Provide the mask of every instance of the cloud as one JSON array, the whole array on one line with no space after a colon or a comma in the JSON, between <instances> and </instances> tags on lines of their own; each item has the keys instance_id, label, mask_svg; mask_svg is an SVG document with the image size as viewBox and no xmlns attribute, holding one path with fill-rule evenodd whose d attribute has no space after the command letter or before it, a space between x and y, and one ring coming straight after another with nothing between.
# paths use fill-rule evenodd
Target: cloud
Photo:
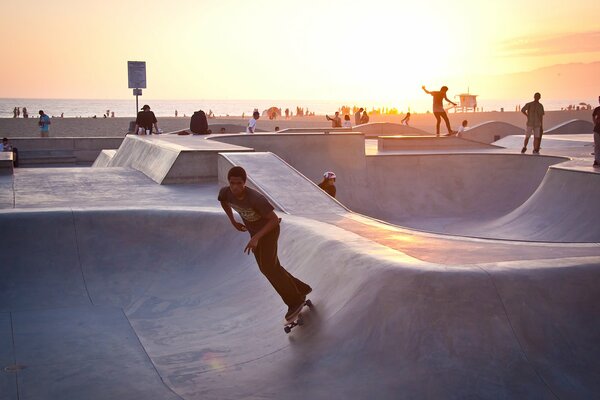
<instances>
[{"instance_id":1,"label":"cloud","mask_svg":"<svg viewBox=\"0 0 600 400\"><path fill-rule=\"evenodd\" d=\"M581 53L589 53L600 52L600 30L566 34L548 37L522 37L511 39L500 44L500 51L502 55L510 57L535 56L542 56Z\"/></svg>"}]
</instances>

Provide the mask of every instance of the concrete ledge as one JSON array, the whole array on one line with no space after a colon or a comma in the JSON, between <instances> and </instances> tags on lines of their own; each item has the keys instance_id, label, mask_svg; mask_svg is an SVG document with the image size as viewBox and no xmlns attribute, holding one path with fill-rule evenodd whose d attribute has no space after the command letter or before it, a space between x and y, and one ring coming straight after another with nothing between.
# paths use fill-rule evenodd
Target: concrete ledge
<instances>
[{"instance_id":1,"label":"concrete ledge","mask_svg":"<svg viewBox=\"0 0 600 400\"><path fill-rule=\"evenodd\" d=\"M101 152L96 159L93 164L92 167L107 167L110 163L110 162L116 153L116 150L102 150Z\"/></svg>"},{"instance_id":2,"label":"concrete ledge","mask_svg":"<svg viewBox=\"0 0 600 400\"><path fill-rule=\"evenodd\" d=\"M94 161L103 149L117 149L123 141L123 137L102 137L80 138L71 137L73 138L17 138L11 139L11 144L18 149L21 157L20 161L24 165L30 164L75 163L90 163Z\"/></svg>"},{"instance_id":3,"label":"concrete ledge","mask_svg":"<svg viewBox=\"0 0 600 400\"><path fill-rule=\"evenodd\" d=\"M11 152L0 152L0 174L3 175L12 175L14 166L13 165L13 153Z\"/></svg>"},{"instance_id":4,"label":"concrete ledge","mask_svg":"<svg viewBox=\"0 0 600 400\"><path fill-rule=\"evenodd\" d=\"M488 121L472 127L467 130L462 134L462 138L478 142L490 144L507 136L512 135L521 135L525 133L524 129L504 122L494 121Z\"/></svg>"},{"instance_id":5,"label":"concrete ledge","mask_svg":"<svg viewBox=\"0 0 600 400\"><path fill-rule=\"evenodd\" d=\"M404 135L408 136L421 135L431 135L429 133L417 128L400 124L383 122L378 122L376 123L370 123L358 125L352 128L354 132L361 132L367 137L374 138L383 135Z\"/></svg>"},{"instance_id":6,"label":"concrete ledge","mask_svg":"<svg viewBox=\"0 0 600 400\"><path fill-rule=\"evenodd\" d=\"M285 133L325 133L348 132L352 132L354 128L338 128L325 127L321 128L289 128L278 131L278 134Z\"/></svg>"},{"instance_id":7,"label":"concrete ledge","mask_svg":"<svg viewBox=\"0 0 600 400\"><path fill-rule=\"evenodd\" d=\"M128 167L138 170L159 184L186 183L194 183L217 178L217 153L230 151L243 152L252 152L252 149L209 141L199 137L180 137L173 135L162 137L128 135L107 164L100 160L94 166L119 167ZM106 158L107 154L101 157Z\"/></svg>"},{"instance_id":8,"label":"concrete ledge","mask_svg":"<svg viewBox=\"0 0 600 400\"><path fill-rule=\"evenodd\" d=\"M560 124L553 127L549 129L544 132L545 135L572 134L585 134L593 132L594 125L589 121L574 119Z\"/></svg>"},{"instance_id":9,"label":"concrete ledge","mask_svg":"<svg viewBox=\"0 0 600 400\"><path fill-rule=\"evenodd\" d=\"M454 137L418 136L380 136L378 139L378 151L393 150L420 150L443 149L483 149L498 148L495 146L473 141L462 138Z\"/></svg>"}]
</instances>

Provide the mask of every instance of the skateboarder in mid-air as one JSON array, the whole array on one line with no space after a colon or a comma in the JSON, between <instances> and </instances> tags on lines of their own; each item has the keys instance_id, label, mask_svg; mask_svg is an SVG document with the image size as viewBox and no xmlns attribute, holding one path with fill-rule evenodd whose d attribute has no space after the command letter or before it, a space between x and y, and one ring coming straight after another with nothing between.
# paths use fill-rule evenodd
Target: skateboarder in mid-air
<instances>
[{"instance_id":1,"label":"skateboarder in mid-air","mask_svg":"<svg viewBox=\"0 0 600 400\"><path fill-rule=\"evenodd\" d=\"M301 310L305 303L306 295L312 291L311 287L293 276L281 266L277 253L277 246L280 230L280 220L274 211L273 207L262 194L246 186L246 172L242 167L236 166L230 169L227 175L229 186L221 188L218 197L222 207L234 228L241 232L249 231L251 238L243 251L249 254L252 250L260 270L266 277L288 307L288 311L285 317L286 321L295 315ZM237 222L233 215L232 209L236 210L242 219L243 223Z\"/></svg>"}]
</instances>

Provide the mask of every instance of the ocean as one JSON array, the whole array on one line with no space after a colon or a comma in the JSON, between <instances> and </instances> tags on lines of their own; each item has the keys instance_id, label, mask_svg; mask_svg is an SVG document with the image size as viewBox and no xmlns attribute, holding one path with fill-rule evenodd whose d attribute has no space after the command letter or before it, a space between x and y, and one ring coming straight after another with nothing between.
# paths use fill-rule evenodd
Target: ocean
<instances>
[{"instance_id":1,"label":"ocean","mask_svg":"<svg viewBox=\"0 0 600 400\"><path fill-rule=\"evenodd\" d=\"M274 106L282 109L289 108L295 116L297 107L301 107L318 115L330 114L337 110L343 105L353 106L354 102L334 101L287 100L164 100L145 99L142 95L139 99L139 108L148 103L157 116L162 117L175 116L176 109L179 116L191 116L195 110L201 109L208 113L211 109L216 116L240 116L243 112L247 117L256 108L262 111ZM0 118L12 118L15 106L21 108L26 107L30 117L37 118L40 109L50 116L71 118L76 117L91 117L96 116L101 119L107 111L117 117L132 117L136 114L135 97L128 100L120 99L14 99L8 98L0 99ZM516 105L524 105L529 99L513 100L488 100L480 99L479 104L486 111L498 111L502 108L506 111L514 111ZM578 105L578 101L569 99L541 99L546 110L558 110L570 104ZM430 106L430 99L424 96L412 111L425 112ZM370 104L355 104L369 110L373 107L383 107L383 104ZM408 108L398 110L402 113L408 111Z\"/></svg>"}]
</instances>

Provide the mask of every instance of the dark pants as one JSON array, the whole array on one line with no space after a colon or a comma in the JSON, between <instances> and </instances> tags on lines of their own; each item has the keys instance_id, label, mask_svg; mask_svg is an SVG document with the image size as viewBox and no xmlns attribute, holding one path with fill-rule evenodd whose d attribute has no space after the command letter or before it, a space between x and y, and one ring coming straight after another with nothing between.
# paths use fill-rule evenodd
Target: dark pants
<instances>
[{"instance_id":1,"label":"dark pants","mask_svg":"<svg viewBox=\"0 0 600 400\"><path fill-rule=\"evenodd\" d=\"M293 307L303 301L304 295L311 287L296 278L282 267L277 255L277 244L281 227L277 227L261 238L254 252L254 255L260 270L265 276L280 296L286 305Z\"/></svg>"},{"instance_id":2,"label":"dark pants","mask_svg":"<svg viewBox=\"0 0 600 400\"><path fill-rule=\"evenodd\" d=\"M446 112L434 112L434 115L436 119L436 135L438 135L439 137L440 132L440 128L441 118L443 118L445 122L449 135L452 131L450 125L450 123L447 115Z\"/></svg>"}]
</instances>

